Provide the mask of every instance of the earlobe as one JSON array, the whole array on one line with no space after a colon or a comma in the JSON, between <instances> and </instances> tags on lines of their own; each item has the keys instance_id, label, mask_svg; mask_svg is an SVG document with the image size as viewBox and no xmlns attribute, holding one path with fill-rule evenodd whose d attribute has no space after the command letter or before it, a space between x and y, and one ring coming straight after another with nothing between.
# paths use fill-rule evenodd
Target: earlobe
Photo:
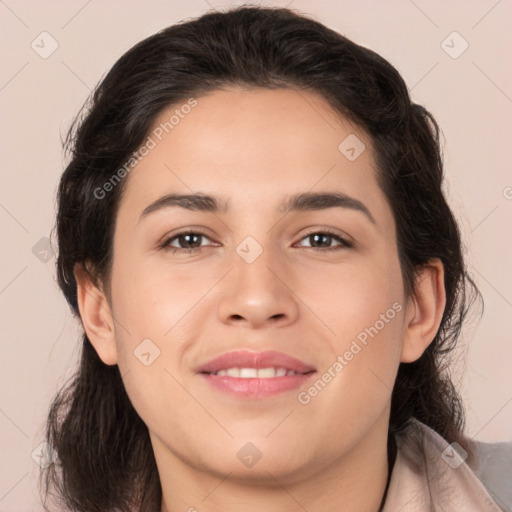
<instances>
[{"instance_id":1,"label":"earlobe","mask_svg":"<svg viewBox=\"0 0 512 512\"><path fill-rule=\"evenodd\" d=\"M113 317L111 309L105 294L92 280L90 275L84 268L83 263L75 264L74 273L77 284L77 298L81 319L87 336L94 347L100 358L106 365L113 365L117 364L117 352Z\"/></svg>"},{"instance_id":2,"label":"earlobe","mask_svg":"<svg viewBox=\"0 0 512 512\"><path fill-rule=\"evenodd\" d=\"M442 262L436 258L431 260L418 271L414 296L410 297L406 309L406 321L400 362L413 362L420 358L423 353L435 337L440 326L446 303L446 294L444 284L444 268Z\"/></svg>"}]
</instances>

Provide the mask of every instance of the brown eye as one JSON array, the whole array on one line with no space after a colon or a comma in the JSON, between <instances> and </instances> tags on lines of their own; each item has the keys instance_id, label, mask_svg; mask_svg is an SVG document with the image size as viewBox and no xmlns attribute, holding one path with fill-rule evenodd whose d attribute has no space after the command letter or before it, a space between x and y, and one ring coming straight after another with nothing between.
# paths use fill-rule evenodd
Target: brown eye
<instances>
[{"instance_id":1,"label":"brown eye","mask_svg":"<svg viewBox=\"0 0 512 512\"><path fill-rule=\"evenodd\" d=\"M308 239L310 244L309 247L316 249L320 249L334 250L338 248L346 248L353 247L353 244L345 239L334 233L326 230L321 231L313 232L306 235L302 240ZM332 239L340 243L336 246L331 246Z\"/></svg>"},{"instance_id":2,"label":"brown eye","mask_svg":"<svg viewBox=\"0 0 512 512\"><path fill-rule=\"evenodd\" d=\"M198 232L184 232L174 235L170 238L166 239L162 245L161 248L165 249L192 252L198 251L203 246L201 243L202 239L205 238L211 241L204 233ZM178 245L173 244L176 242Z\"/></svg>"}]
</instances>

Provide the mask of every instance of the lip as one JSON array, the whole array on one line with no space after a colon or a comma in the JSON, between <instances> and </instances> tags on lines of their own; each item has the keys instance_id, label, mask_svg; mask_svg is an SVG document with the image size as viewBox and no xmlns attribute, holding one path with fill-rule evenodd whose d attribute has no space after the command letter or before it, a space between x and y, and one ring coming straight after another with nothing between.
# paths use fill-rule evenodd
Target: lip
<instances>
[{"instance_id":1,"label":"lip","mask_svg":"<svg viewBox=\"0 0 512 512\"><path fill-rule=\"evenodd\" d=\"M210 385L217 390L235 397L246 399L259 399L266 398L295 389L303 385L316 373L316 369L305 362L283 353L274 351L254 352L242 350L225 353L215 358L203 365L197 370L199 375ZM241 378L225 376L220 376L207 372L215 372L232 367L261 369L271 367L279 367L294 371L298 374L271 378Z\"/></svg>"},{"instance_id":2,"label":"lip","mask_svg":"<svg viewBox=\"0 0 512 512\"><path fill-rule=\"evenodd\" d=\"M286 354L275 351L254 352L247 350L238 350L225 353L209 361L198 369L198 373L209 373L233 367L254 368L259 369L271 367L282 367L295 372L305 374L316 370L315 368L300 360Z\"/></svg>"}]
</instances>

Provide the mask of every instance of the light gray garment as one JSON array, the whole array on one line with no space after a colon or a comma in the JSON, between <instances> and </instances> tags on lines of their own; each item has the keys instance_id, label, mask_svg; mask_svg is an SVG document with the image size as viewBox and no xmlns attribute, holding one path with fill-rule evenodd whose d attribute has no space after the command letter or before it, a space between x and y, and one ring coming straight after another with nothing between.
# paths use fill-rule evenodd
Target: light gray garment
<instances>
[{"instance_id":1,"label":"light gray garment","mask_svg":"<svg viewBox=\"0 0 512 512\"><path fill-rule=\"evenodd\" d=\"M458 445L451 445L434 431L419 421L413 420L408 428L396 437L397 445L397 454L390 481L383 512L507 512L511 511L512 465L512 446L508 443L475 443L476 462L473 468L466 464L464 454Z\"/></svg>"}]
</instances>

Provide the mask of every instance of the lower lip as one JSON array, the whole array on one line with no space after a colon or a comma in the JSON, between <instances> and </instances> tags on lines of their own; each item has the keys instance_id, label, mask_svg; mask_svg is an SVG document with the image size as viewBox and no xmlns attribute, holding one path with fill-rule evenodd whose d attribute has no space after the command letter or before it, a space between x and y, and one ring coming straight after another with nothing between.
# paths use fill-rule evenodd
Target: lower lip
<instances>
[{"instance_id":1,"label":"lower lip","mask_svg":"<svg viewBox=\"0 0 512 512\"><path fill-rule=\"evenodd\" d=\"M242 398L265 398L298 388L304 384L316 372L312 372L305 374L295 375L271 378L239 378L209 374L201 374L202 377L213 387L223 392Z\"/></svg>"}]
</instances>

